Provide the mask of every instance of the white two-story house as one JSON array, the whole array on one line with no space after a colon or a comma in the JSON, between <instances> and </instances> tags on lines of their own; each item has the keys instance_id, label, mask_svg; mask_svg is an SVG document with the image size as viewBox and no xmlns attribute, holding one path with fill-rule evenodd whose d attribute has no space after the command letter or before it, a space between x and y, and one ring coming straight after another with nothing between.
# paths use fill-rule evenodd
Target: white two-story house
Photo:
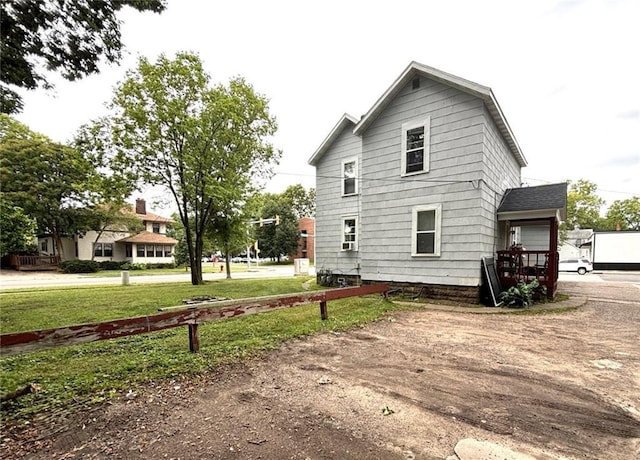
<instances>
[{"instance_id":1,"label":"white two-story house","mask_svg":"<svg viewBox=\"0 0 640 460\"><path fill-rule=\"evenodd\" d=\"M134 207L123 212L132 213L141 221L143 230L134 234L120 228L108 228L101 232L91 231L84 234L71 237L63 238L65 259L94 260L98 262L107 261L115 261L135 263L159 264L174 263L173 252L178 240L166 236L168 225L173 224L173 220L147 211L145 199L137 199ZM54 245L51 237L44 236L39 238L40 255L53 255Z\"/></svg>"},{"instance_id":2,"label":"white two-story house","mask_svg":"<svg viewBox=\"0 0 640 460\"><path fill-rule=\"evenodd\" d=\"M521 169L528 163L491 89L487 87L412 61L365 115L358 119L347 114L343 115L308 161L316 168L316 269L321 277L328 273L349 283L385 282L395 286L420 286L424 295L478 300L482 283L481 257L496 257L499 250L524 249L527 241L517 241L527 235L536 235L538 254L526 254L516 276L536 276L540 279L550 277L557 263L557 225L562 218L566 199L566 184L521 189ZM504 201L507 196L515 198L515 203Z\"/></svg>"}]
</instances>

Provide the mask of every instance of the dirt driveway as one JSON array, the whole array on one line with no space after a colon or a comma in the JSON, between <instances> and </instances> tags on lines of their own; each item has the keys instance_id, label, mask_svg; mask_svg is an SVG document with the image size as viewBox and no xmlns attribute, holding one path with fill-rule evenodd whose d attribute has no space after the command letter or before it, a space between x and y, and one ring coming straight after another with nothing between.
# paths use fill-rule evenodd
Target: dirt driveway
<instances>
[{"instance_id":1,"label":"dirt driveway","mask_svg":"<svg viewBox=\"0 0 640 460\"><path fill-rule=\"evenodd\" d=\"M66 421L56 434L41 439L28 458L217 459L445 459L453 456L455 443L468 437L495 442L538 459L640 459L640 286L629 283L563 283L560 290L594 298L578 310L560 314L504 316L428 310L398 313L362 329L340 334L323 334L293 341L255 361L196 380L169 382L149 387L114 404Z\"/></svg>"}]
</instances>

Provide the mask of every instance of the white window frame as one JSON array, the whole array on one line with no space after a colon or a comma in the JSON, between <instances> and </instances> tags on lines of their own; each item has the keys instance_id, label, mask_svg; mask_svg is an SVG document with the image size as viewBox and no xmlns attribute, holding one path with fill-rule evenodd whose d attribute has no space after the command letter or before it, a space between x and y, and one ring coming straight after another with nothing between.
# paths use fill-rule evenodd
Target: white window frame
<instances>
[{"instance_id":1,"label":"white window frame","mask_svg":"<svg viewBox=\"0 0 640 460\"><path fill-rule=\"evenodd\" d=\"M415 120L407 122L402 125L401 142L401 176L411 176L425 173L429 171L430 155L430 116L419 120ZM412 129L418 128L424 127L423 161L423 169L418 171L406 172L407 162L407 132Z\"/></svg>"},{"instance_id":2,"label":"white window frame","mask_svg":"<svg viewBox=\"0 0 640 460\"><path fill-rule=\"evenodd\" d=\"M346 159L341 162L341 188L342 196L352 196L358 194L358 160L354 157L355 158ZM354 193L345 193L345 178L346 180L345 171L345 165L350 163L354 163L355 167L354 168L355 179L354 188Z\"/></svg>"},{"instance_id":3,"label":"white window frame","mask_svg":"<svg viewBox=\"0 0 640 460\"><path fill-rule=\"evenodd\" d=\"M341 220L341 228L340 226L341 236L341 251L345 252L349 250L345 249L342 249L342 246L344 243L353 242L353 252L358 250L358 216L343 216ZM351 221L352 219L354 222L354 226L355 230L353 240L347 238L348 233L344 232L347 225L347 221Z\"/></svg>"},{"instance_id":4,"label":"white window frame","mask_svg":"<svg viewBox=\"0 0 640 460\"><path fill-rule=\"evenodd\" d=\"M411 252L412 257L439 257L441 253L441 224L442 208L440 204L434 205L426 205L416 206L412 208L412 221L411 244ZM434 243L434 253L417 253L417 240L418 212L435 211L435 227L434 232L435 236Z\"/></svg>"}]
</instances>

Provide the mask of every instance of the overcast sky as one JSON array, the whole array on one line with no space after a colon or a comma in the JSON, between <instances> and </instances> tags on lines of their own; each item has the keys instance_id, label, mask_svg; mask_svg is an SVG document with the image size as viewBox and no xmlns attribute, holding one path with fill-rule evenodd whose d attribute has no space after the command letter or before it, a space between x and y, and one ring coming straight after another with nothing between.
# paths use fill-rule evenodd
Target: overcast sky
<instances>
[{"instance_id":1,"label":"overcast sky","mask_svg":"<svg viewBox=\"0 0 640 460\"><path fill-rule=\"evenodd\" d=\"M597 183L599 194L609 202L640 194L640 0L396 0L362 1L168 0L168 9L160 15L124 11L122 33L128 54L119 67L105 67L101 73L72 84L53 77L55 91L36 90L25 94L25 109L18 120L60 142L70 139L80 125L104 113L104 105L126 70L135 67L138 55L154 60L162 53L172 58L177 51L196 51L215 82L226 83L232 76L242 76L270 100L270 109L280 125L273 143L284 152L277 174L266 190L278 193L292 183L315 187L314 170L307 161L345 111L358 118L365 113L413 60L491 87L530 165L522 171L525 184L535 185L585 178Z\"/></svg>"}]
</instances>

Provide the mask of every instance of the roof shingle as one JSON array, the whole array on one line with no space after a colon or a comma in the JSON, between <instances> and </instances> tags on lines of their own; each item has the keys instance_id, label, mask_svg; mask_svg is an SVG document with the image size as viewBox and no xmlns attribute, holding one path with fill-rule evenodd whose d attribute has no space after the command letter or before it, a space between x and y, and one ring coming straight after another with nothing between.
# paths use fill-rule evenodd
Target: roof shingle
<instances>
[{"instance_id":1,"label":"roof shingle","mask_svg":"<svg viewBox=\"0 0 640 460\"><path fill-rule=\"evenodd\" d=\"M164 235L147 231L143 231L138 234L121 239L116 242L133 243L158 244L177 244L178 241L172 238L167 237Z\"/></svg>"},{"instance_id":2,"label":"roof shingle","mask_svg":"<svg viewBox=\"0 0 640 460\"><path fill-rule=\"evenodd\" d=\"M560 210L561 215L566 215L567 193L567 183L559 183L539 186L508 189L505 194L501 203L498 209L498 213L507 212L529 211L542 210L550 210L555 209Z\"/></svg>"}]
</instances>

